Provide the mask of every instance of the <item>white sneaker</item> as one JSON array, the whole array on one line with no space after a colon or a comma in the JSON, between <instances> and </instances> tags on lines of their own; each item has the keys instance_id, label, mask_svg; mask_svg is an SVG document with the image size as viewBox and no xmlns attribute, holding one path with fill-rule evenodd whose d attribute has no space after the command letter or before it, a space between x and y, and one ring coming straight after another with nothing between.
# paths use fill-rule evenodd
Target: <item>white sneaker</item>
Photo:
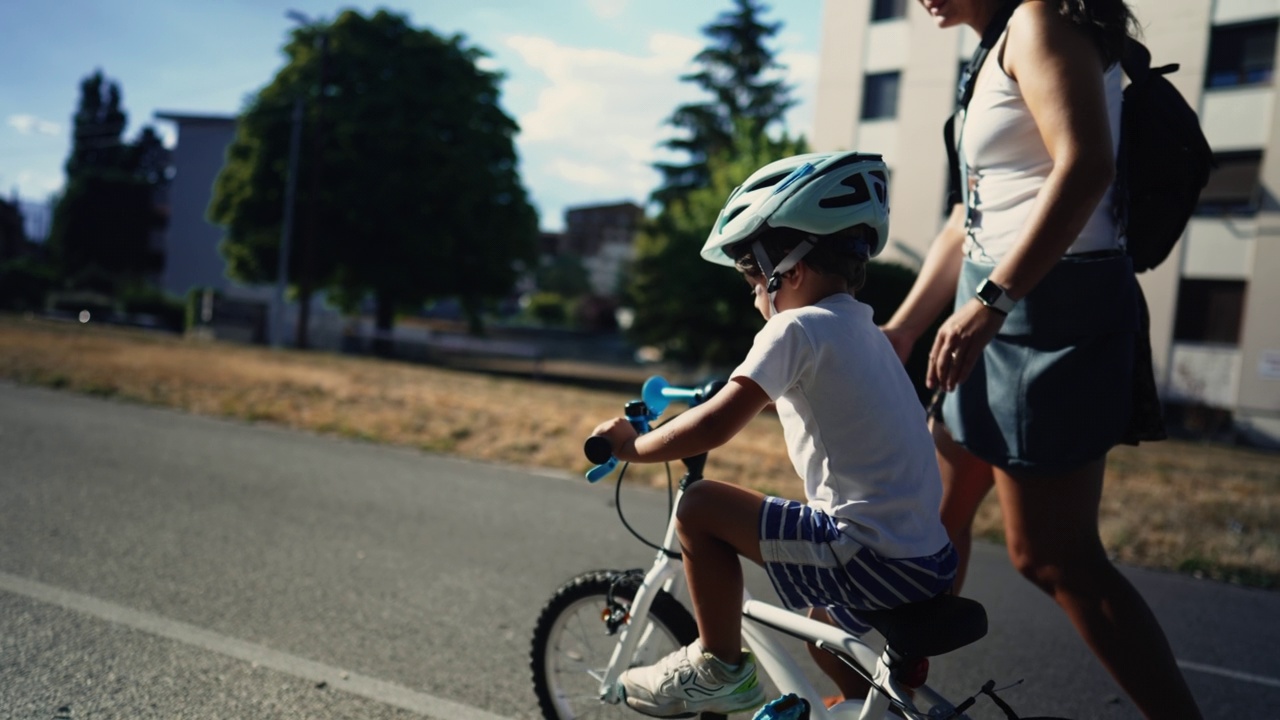
<instances>
[{"instance_id":1,"label":"white sneaker","mask_svg":"<svg viewBox=\"0 0 1280 720\"><path fill-rule=\"evenodd\" d=\"M739 667L734 671L702 648L699 640L686 647L678 649L652 666L628 669L621 677L627 704L632 708L647 715L666 718L689 717L705 712L724 714L754 709L763 703L764 693L758 681L753 655L745 651Z\"/></svg>"}]
</instances>

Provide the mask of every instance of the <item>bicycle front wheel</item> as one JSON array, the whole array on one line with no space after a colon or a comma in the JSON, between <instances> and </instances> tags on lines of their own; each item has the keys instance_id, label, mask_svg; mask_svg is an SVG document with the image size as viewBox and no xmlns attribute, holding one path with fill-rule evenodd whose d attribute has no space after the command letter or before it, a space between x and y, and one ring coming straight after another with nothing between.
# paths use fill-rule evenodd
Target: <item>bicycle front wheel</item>
<instances>
[{"instance_id":1,"label":"bicycle front wheel","mask_svg":"<svg viewBox=\"0 0 1280 720\"><path fill-rule=\"evenodd\" d=\"M623 703L611 705L600 699L600 684L619 638L618 634L610 634L607 619L615 610L628 610L642 579L640 575L593 571L577 576L559 589L543 608L535 625L531 654L532 680L542 713L549 720L616 717L634 720L638 715ZM629 667L648 666L676 649L693 642L698 636L696 623L687 610L670 594L660 590L651 604L647 626L643 628L631 627L630 632L643 632L636 654L629 663ZM611 608L608 600L611 595L615 606Z\"/></svg>"}]
</instances>

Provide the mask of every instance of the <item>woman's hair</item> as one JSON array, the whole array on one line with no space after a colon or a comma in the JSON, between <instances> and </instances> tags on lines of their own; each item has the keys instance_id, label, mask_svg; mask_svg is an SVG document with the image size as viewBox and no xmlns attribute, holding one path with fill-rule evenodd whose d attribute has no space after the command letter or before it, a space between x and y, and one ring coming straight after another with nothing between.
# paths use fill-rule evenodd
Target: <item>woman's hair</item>
<instances>
[{"instance_id":1,"label":"woman's hair","mask_svg":"<svg viewBox=\"0 0 1280 720\"><path fill-rule=\"evenodd\" d=\"M866 279L866 266L869 260L867 234L875 232L869 226L861 224L836 233L821 237L800 261L821 274L841 277L847 283L850 293L861 289ZM729 249L738 270L747 276L756 277L761 276L761 270L755 257L753 247L756 240L762 243L772 265L776 266L793 249L811 237L809 233L788 228L772 228L755 238L739 243Z\"/></svg>"},{"instance_id":2,"label":"woman's hair","mask_svg":"<svg viewBox=\"0 0 1280 720\"><path fill-rule=\"evenodd\" d=\"M1129 7L1123 0L1058 0L1058 10L1060 14L1074 24L1081 27L1091 38L1103 57L1105 66L1109 66L1119 61L1122 57L1126 37L1136 37L1140 30L1136 19Z\"/></svg>"}]
</instances>

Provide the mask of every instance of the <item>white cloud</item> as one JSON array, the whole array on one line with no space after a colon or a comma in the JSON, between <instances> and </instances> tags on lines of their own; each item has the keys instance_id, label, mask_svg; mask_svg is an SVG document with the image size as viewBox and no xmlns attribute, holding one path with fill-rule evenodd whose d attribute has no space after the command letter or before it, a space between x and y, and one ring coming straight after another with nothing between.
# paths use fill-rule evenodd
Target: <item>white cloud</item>
<instances>
[{"instance_id":1,"label":"white cloud","mask_svg":"<svg viewBox=\"0 0 1280 720\"><path fill-rule=\"evenodd\" d=\"M787 118L788 130L792 136L802 134L812 142L812 135L815 115L814 98L816 97L819 66L819 56L815 53L805 52L783 51L777 58L780 63L786 67L786 80L792 87L792 97L799 102L789 111Z\"/></svg>"},{"instance_id":2,"label":"white cloud","mask_svg":"<svg viewBox=\"0 0 1280 720\"><path fill-rule=\"evenodd\" d=\"M520 115L522 153L542 159L548 182L566 183L590 189L574 193L586 204L600 198L631 197L641 202L655 188L658 178L650 165L659 156L658 144L673 133L663 122L678 105L699 98L699 89L678 79L701 48L699 40L673 35L653 35L644 54L632 55L609 49L567 47L542 37L512 36L504 41L528 66L545 77L546 85L537 95L533 109Z\"/></svg>"},{"instance_id":3,"label":"white cloud","mask_svg":"<svg viewBox=\"0 0 1280 720\"><path fill-rule=\"evenodd\" d=\"M622 15L626 10L629 4L629 0L587 0L587 5L591 12L598 17L605 19L611 19Z\"/></svg>"},{"instance_id":4,"label":"white cloud","mask_svg":"<svg viewBox=\"0 0 1280 720\"><path fill-rule=\"evenodd\" d=\"M22 198L42 201L60 189L64 180L60 173L41 172L23 169L18 172L14 184L14 188ZM9 180L0 175L0 183Z\"/></svg>"},{"instance_id":5,"label":"white cloud","mask_svg":"<svg viewBox=\"0 0 1280 720\"><path fill-rule=\"evenodd\" d=\"M8 121L9 125L16 129L20 134L27 135L35 134L56 136L62 134L62 129L59 124L41 119L32 115L21 114L9 116Z\"/></svg>"}]
</instances>

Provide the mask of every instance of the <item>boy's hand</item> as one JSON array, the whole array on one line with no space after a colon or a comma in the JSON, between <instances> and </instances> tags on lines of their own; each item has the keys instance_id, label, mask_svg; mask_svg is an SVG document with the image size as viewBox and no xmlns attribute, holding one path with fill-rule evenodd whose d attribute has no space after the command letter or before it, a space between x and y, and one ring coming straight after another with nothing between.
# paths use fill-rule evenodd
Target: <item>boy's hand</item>
<instances>
[{"instance_id":1,"label":"boy's hand","mask_svg":"<svg viewBox=\"0 0 1280 720\"><path fill-rule=\"evenodd\" d=\"M604 437L609 441L612 448L614 457L621 461L633 462L639 460L634 447L638 433L628 420L623 417L617 417L598 425L591 434Z\"/></svg>"}]
</instances>

